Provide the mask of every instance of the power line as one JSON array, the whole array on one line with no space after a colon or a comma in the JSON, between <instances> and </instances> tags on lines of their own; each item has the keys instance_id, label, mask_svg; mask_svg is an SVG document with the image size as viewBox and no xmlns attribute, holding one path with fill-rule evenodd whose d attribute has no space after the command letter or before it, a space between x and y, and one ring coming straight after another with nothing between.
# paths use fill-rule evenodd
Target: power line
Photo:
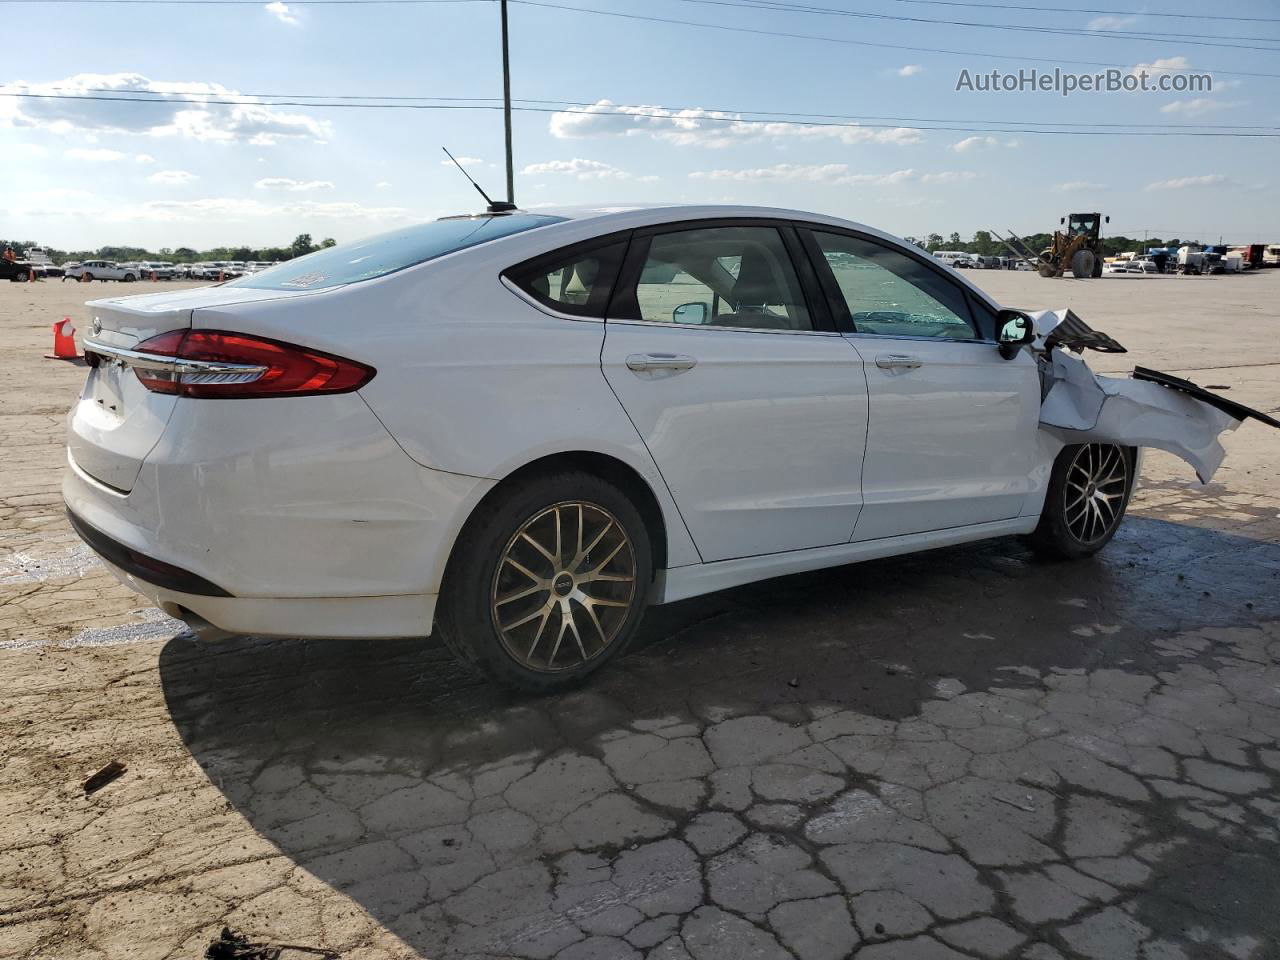
<instances>
[{"instance_id":1,"label":"power line","mask_svg":"<svg viewBox=\"0 0 1280 960\"><path fill-rule=\"evenodd\" d=\"M757 125L770 124L855 130L876 129L900 129L920 131L1041 135L1145 137L1199 137L1257 139L1280 139L1280 132L1258 132L1183 130L1051 130L1024 128L940 125L920 126L884 123L855 123L813 120L774 119L766 121L737 117L697 116L696 120L716 123ZM103 101L107 102L251 106L299 106L329 109L378 109L431 111L502 110L502 104L465 103L361 102L322 102L299 100L250 101L235 99L165 97L149 98L93 95L77 96L73 95L0 92L0 96L22 98L73 101ZM512 107L514 111L543 114L573 114L587 116L620 116L665 120L679 119L669 112L647 113L635 110L611 111L524 106Z\"/></svg>"},{"instance_id":2,"label":"power line","mask_svg":"<svg viewBox=\"0 0 1280 960\"><path fill-rule=\"evenodd\" d=\"M679 2L775 12L793 13L888 21L1039 33L1095 38L1161 42L1170 38L1178 38L1188 45L1193 45L1280 52L1280 48L1211 42L1218 40L1241 40L1257 42L1280 42L1280 38L1268 38L1176 33L1160 33L1152 31L1126 31L1115 29L1090 30L1073 28L1016 24L1005 24L894 15L851 10L775 0L679 0Z\"/></svg>"},{"instance_id":3,"label":"power line","mask_svg":"<svg viewBox=\"0 0 1280 960\"><path fill-rule=\"evenodd\" d=\"M894 2L941 6L988 9L986 10L1014 10L1047 13L1100 14L1121 17L1152 17L1201 20L1206 19L1241 22L1280 23L1280 18L1225 16L1216 14L1211 17L1201 14L1191 14L1164 12L1140 11L1123 11L1114 9L1066 8L1059 6L1040 6L1015 4L986 3L961 0L894 0Z\"/></svg>"},{"instance_id":4,"label":"power line","mask_svg":"<svg viewBox=\"0 0 1280 960\"><path fill-rule=\"evenodd\" d=\"M1280 124L1218 124L1067 122L1032 120L1003 120L984 118L939 118L860 114L837 114L796 111L772 111L716 107L662 105L658 104L634 105L610 103L606 115L635 115L637 109L667 110L670 114L689 113L701 113L733 115L746 122L759 122L755 118L787 118L798 123L808 122L805 118L854 121L892 121L896 123L959 123L1092 129L1107 128L1197 130L1251 130L1280 131ZM237 92L224 94L244 99L231 102L249 105L287 105L283 103L266 103L262 101L368 101L466 103L490 104L503 102L500 97L460 97L371 94L317 94ZM132 102L138 97L154 98L137 102L170 102L169 98L186 94L193 99L175 102L209 103L184 90L167 91L160 89L134 90L46 85L10 84L25 87L34 94L56 93L120 95L128 95ZM514 103L556 107L558 113L569 107L596 108L579 112L591 113L604 112L598 107L599 101L573 101L557 99L512 98ZM18 96L19 92L5 92L5 96Z\"/></svg>"},{"instance_id":5,"label":"power line","mask_svg":"<svg viewBox=\"0 0 1280 960\"><path fill-rule=\"evenodd\" d=\"M1026 61L1026 56L905 45L744 27L587 8L538 0L509 0L520 5L626 19L765 36L772 38L782 37L838 44L962 56L989 59ZM1134 65L1111 62L1085 61L1039 57L1040 62L1077 66L1105 67L1131 70ZM1210 67L1197 68L1204 72L1275 79L1280 79L1280 74L1229 70ZM1162 67L1163 71L1173 73L1186 72L1192 68ZM78 0L78 2L115 2L115 0ZM152 2L170 2L170 0L152 0Z\"/></svg>"}]
</instances>

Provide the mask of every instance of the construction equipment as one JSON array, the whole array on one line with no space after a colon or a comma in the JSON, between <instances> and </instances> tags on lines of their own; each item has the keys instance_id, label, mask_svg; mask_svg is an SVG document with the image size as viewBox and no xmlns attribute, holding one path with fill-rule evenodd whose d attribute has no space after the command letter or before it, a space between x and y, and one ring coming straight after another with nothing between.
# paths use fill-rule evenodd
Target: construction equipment
<instances>
[{"instance_id":1,"label":"construction equipment","mask_svg":"<svg viewBox=\"0 0 1280 960\"><path fill-rule=\"evenodd\" d=\"M1096 213L1074 213L1060 219L1060 224L1067 229L1055 231L1051 245L1036 255L1031 252L1027 244L1011 231L1009 240L992 231L1001 241L1021 259L1028 261L1046 278L1061 278L1069 268L1075 278L1101 277L1102 273L1103 255L1100 239L1100 227L1111 218Z\"/></svg>"}]
</instances>

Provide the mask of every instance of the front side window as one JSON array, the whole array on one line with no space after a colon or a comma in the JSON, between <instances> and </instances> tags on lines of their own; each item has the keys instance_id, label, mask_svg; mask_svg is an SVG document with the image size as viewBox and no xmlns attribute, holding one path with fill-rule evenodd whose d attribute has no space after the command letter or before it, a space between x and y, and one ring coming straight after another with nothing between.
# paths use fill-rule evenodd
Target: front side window
<instances>
[{"instance_id":1,"label":"front side window","mask_svg":"<svg viewBox=\"0 0 1280 960\"><path fill-rule=\"evenodd\" d=\"M877 243L844 235L814 231L813 235L833 275L848 309L856 332L873 334L959 340L978 339L963 291L933 268L903 253Z\"/></svg>"},{"instance_id":2,"label":"front side window","mask_svg":"<svg viewBox=\"0 0 1280 960\"><path fill-rule=\"evenodd\" d=\"M778 230L771 227L712 227L654 235L649 242L647 255L634 288L622 300L621 315L649 322L785 331L812 331L813 325L796 273Z\"/></svg>"},{"instance_id":3,"label":"front side window","mask_svg":"<svg viewBox=\"0 0 1280 960\"><path fill-rule=\"evenodd\" d=\"M604 309L626 246L624 239L593 246L579 246L545 255L513 268L507 272L509 279L534 299L554 310L573 315L603 318Z\"/></svg>"},{"instance_id":4,"label":"front side window","mask_svg":"<svg viewBox=\"0 0 1280 960\"><path fill-rule=\"evenodd\" d=\"M227 286L274 290L305 290L320 289L380 277L468 247L560 221L564 218L529 214L510 215L450 218L413 226L320 250L230 282Z\"/></svg>"}]
</instances>

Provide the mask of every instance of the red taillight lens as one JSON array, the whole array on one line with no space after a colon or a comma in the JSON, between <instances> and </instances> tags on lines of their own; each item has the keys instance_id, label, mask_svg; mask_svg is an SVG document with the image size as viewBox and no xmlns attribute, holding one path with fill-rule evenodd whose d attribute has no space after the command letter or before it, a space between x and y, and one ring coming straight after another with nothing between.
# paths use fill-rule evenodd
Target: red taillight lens
<instances>
[{"instance_id":1,"label":"red taillight lens","mask_svg":"<svg viewBox=\"0 0 1280 960\"><path fill-rule=\"evenodd\" d=\"M159 335L135 346L137 353L175 358L176 370L146 369L144 365L134 366L139 381L151 391L195 398L254 398L342 393L357 390L375 376L374 369L358 362L287 343L231 332L207 330L176 331Z\"/></svg>"}]
</instances>

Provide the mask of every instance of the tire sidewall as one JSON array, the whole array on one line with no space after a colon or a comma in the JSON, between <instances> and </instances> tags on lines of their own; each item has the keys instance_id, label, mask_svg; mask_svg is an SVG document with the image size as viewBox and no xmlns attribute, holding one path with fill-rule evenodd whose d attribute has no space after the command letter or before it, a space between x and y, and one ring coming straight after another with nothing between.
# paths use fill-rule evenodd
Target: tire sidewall
<instances>
[{"instance_id":1,"label":"tire sidewall","mask_svg":"<svg viewBox=\"0 0 1280 960\"><path fill-rule=\"evenodd\" d=\"M585 472L547 474L521 483L481 509L463 531L443 580L437 622L443 640L455 655L499 682L529 690L548 692L570 686L624 653L644 614L653 571L652 546L641 515L628 497L613 484ZM636 597L617 635L604 653L571 669L550 673L531 670L514 661L503 645L491 612L491 591L500 558L512 536L528 520L555 503L577 500L595 504L611 513L630 539L636 569Z\"/></svg>"}]
</instances>

